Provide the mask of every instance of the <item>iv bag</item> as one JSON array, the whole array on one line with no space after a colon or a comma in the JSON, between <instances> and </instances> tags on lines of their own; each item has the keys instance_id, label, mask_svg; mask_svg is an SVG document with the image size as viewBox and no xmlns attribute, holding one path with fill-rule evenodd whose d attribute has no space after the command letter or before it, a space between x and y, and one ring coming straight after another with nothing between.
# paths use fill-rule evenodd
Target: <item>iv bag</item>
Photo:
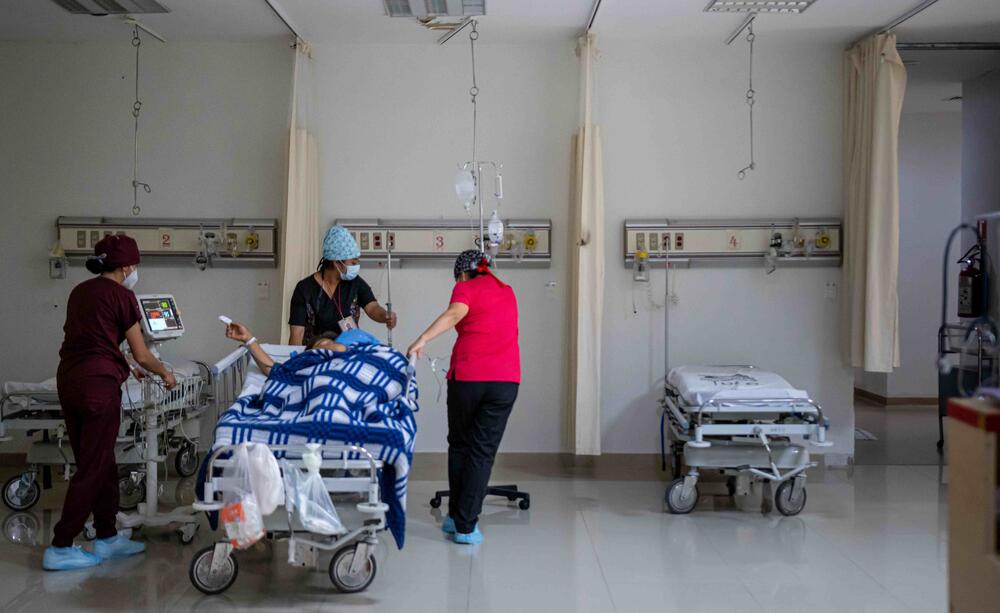
<instances>
[{"instance_id":1,"label":"iv bag","mask_svg":"<svg viewBox=\"0 0 1000 613\"><path fill-rule=\"evenodd\" d=\"M473 201L476 191L476 187L475 178L472 172L464 169L457 173L455 181L455 187L456 195L461 203L467 206Z\"/></svg>"},{"instance_id":2,"label":"iv bag","mask_svg":"<svg viewBox=\"0 0 1000 613\"><path fill-rule=\"evenodd\" d=\"M491 245L498 245L503 241L504 235L504 225L498 216L496 210L494 210L488 224L488 233Z\"/></svg>"}]
</instances>

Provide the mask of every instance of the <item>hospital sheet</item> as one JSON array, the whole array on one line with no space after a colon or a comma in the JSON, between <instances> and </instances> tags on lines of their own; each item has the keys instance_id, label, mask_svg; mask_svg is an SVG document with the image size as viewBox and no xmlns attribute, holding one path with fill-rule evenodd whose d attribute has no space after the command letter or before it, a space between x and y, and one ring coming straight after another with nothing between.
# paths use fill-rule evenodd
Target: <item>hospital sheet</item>
<instances>
[{"instance_id":1,"label":"hospital sheet","mask_svg":"<svg viewBox=\"0 0 1000 613\"><path fill-rule=\"evenodd\" d=\"M220 418L215 430L214 446L233 445L245 442L258 442L276 446L303 446L307 443L362 445L383 463L381 478L382 498L388 505L387 524L399 547L404 545L407 482L417 428L413 413L418 410L416 381L408 373L408 360L399 352L386 346L356 346L343 353L321 350L313 350L294 355L273 367L269 376L262 382L260 373L249 370L243 394Z\"/></svg>"},{"instance_id":2,"label":"hospital sheet","mask_svg":"<svg viewBox=\"0 0 1000 613\"><path fill-rule=\"evenodd\" d=\"M740 366L681 366L671 370L667 379L668 384L675 388L686 404L694 406L699 406L712 400L739 399L805 399L809 397L806 391L795 388L781 376L771 372Z\"/></svg>"}]
</instances>

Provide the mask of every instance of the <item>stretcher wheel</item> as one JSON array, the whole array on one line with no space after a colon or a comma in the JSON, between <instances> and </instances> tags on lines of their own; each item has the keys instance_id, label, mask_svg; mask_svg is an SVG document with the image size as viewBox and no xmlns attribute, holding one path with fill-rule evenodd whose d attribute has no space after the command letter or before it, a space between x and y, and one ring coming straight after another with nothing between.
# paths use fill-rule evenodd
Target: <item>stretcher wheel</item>
<instances>
[{"instance_id":1,"label":"stretcher wheel","mask_svg":"<svg viewBox=\"0 0 1000 613\"><path fill-rule=\"evenodd\" d=\"M145 477L133 479L131 470L124 470L120 473L118 482L119 492L119 508L126 511L133 510L137 508L139 504L145 500Z\"/></svg>"},{"instance_id":2,"label":"stretcher wheel","mask_svg":"<svg viewBox=\"0 0 1000 613\"><path fill-rule=\"evenodd\" d=\"M3 532L8 541L17 544L34 546L38 544L39 538L39 523L37 518L31 513L19 512L8 515L3 524Z\"/></svg>"},{"instance_id":3,"label":"stretcher wheel","mask_svg":"<svg viewBox=\"0 0 1000 613\"><path fill-rule=\"evenodd\" d=\"M429 503L431 507L436 509L440 507L442 503L442 499L436 496L431 499Z\"/></svg>"},{"instance_id":4,"label":"stretcher wheel","mask_svg":"<svg viewBox=\"0 0 1000 613\"><path fill-rule=\"evenodd\" d=\"M231 555L227 555L218 572L214 574L211 572L215 549L215 543L197 552L192 559L189 570L189 578L194 587L205 594L212 595L221 593L228 589L235 581L238 574L238 564L236 558Z\"/></svg>"},{"instance_id":5,"label":"stretcher wheel","mask_svg":"<svg viewBox=\"0 0 1000 613\"><path fill-rule=\"evenodd\" d=\"M678 478L670 482L666 488L665 497L665 504L669 512L673 514L686 514L691 512L697 504L699 497L697 485L696 484L687 497L683 497L683 490L684 478Z\"/></svg>"},{"instance_id":6,"label":"stretcher wheel","mask_svg":"<svg viewBox=\"0 0 1000 613\"><path fill-rule=\"evenodd\" d=\"M174 466L177 474L181 477L189 477L193 475L198 471L200 458L195 445L185 442L176 452L174 460Z\"/></svg>"},{"instance_id":7,"label":"stretcher wheel","mask_svg":"<svg viewBox=\"0 0 1000 613\"><path fill-rule=\"evenodd\" d=\"M94 541L97 537L97 533L96 528L93 523L88 521L85 525L83 532L84 538L88 541Z\"/></svg>"},{"instance_id":8,"label":"stretcher wheel","mask_svg":"<svg viewBox=\"0 0 1000 613\"><path fill-rule=\"evenodd\" d=\"M188 545L193 542L200 527L200 524L185 524L177 530L177 534L182 545Z\"/></svg>"},{"instance_id":9,"label":"stretcher wheel","mask_svg":"<svg viewBox=\"0 0 1000 613\"><path fill-rule=\"evenodd\" d=\"M793 480L786 480L778 486L775 496L775 504L778 510L782 515L789 516L793 516L798 514L804 509L807 499L807 494L804 486L798 488L795 498L792 498Z\"/></svg>"},{"instance_id":10,"label":"stretcher wheel","mask_svg":"<svg viewBox=\"0 0 1000 613\"><path fill-rule=\"evenodd\" d=\"M377 574L377 564L374 555L369 554L367 559L356 574L350 574L350 567L356 550L356 546L340 549L333 557L330 563L329 570L330 579L336 588L343 593L354 593L363 591L371 584Z\"/></svg>"},{"instance_id":11,"label":"stretcher wheel","mask_svg":"<svg viewBox=\"0 0 1000 613\"><path fill-rule=\"evenodd\" d=\"M36 479L26 480L24 474L12 477L5 482L3 489L2 496L4 504L13 511L24 511L30 508L36 504L40 498L41 491L38 483Z\"/></svg>"}]
</instances>

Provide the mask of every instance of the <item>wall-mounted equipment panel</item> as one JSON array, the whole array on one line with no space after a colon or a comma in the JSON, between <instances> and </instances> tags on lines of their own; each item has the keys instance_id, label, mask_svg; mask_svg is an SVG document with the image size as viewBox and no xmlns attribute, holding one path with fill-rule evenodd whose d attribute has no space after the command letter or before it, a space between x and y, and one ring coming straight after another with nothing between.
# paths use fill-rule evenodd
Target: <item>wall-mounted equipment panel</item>
<instances>
[{"instance_id":1,"label":"wall-mounted equipment panel","mask_svg":"<svg viewBox=\"0 0 1000 613\"><path fill-rule=\"evenodd\" d=\"M473 225L467 220L429 220L338 219L335 223L346 227L358 241L362 258L385 258L390 250L394 259L432 260L439 259L452 260L464 250L480 248L477 240L478 224ZM528 266L546 267L551 263L552 228L550 220L526 219L505 219L504 239L499 248L496 259Z\"/></svg>"},{"instance_id":2,"label":"wall-mounted equipment panel","mask_svg":"<svg viewBox=\"0 0 1000 613\"><path fill-rule=\"evenodd\" d=\"M201 267L214 265L273 266L277 265L278 229L276 219L117 218L99 217L59 217L56 222L59 243L69 260L80 261L93 254L94 245L106 235L125 234L136 240L144 260L161 261L182 260L186 263L194 259Z\"/></svg>"},{"instance_id":3,"label":"wall-mounted equipment panel","mask_svg":"<svg viewBox=\"0 0 1000 613\"><path fill-rule=\"evenodd\" d=\"M662 265L668 253L672 265L731 265L743 263L752 264L768 256L780 265L789 264L829 266L840 266L842 259L842 222L835 218L777 219L727 220L692 220L670 219L626 220L624 226L624 262L627 268L632 266L637 252L646 252L650 263Z\"/></svg>"}]
</instances>

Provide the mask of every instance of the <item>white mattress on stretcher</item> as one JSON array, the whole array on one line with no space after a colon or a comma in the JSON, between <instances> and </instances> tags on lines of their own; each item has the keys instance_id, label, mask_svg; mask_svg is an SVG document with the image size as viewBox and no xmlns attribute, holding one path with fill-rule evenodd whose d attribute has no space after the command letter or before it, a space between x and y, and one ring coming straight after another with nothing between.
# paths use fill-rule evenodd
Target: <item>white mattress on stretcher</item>
<instances>
[{"instance_id":1,"label":"white mattress on stretcher","mask_svg":"<svg viewBox=\"0 0 1000 613\"><path fill-rule=\"evenodd\" d=\"M262 390L267 378L259 369L252 359L247 369L240 397L259 394ZM305 346L293 345L261 344L262 349L270 355L275 362L282 363L289 359L293 352L301 352L305 350Z\"/></svg>"},{"instance_id":2,"label":"white mattress on stretcher","mask_svg":"<svg viewBox=\"0 0 1000 613\"><path fill-rule=\"evenodd\" d=\"M53 393L57 393L57 379L53 377L40 382L28 382L8 381L3 383L2 390L4 395L23 395ZM129 409L138 405L142 398L142 382L130 376L122 386L122 408ZM174 366L174 371L176 375L190 376L197 375L200 371L195 363L184 363L179 366ZM9 400L14 404L28 407L28 398L15 396Z\"/></svg>"},{"instance_id":3,"label":"white mattress on stretcher","mask_svg":"<svg viewBox=\"0 0 1000 613\"><path fill-rule=\"evenodd\" d=\"M679 394L685 404L699 406L712 400L737 399L806 399L810 396L806 391L795 388L786 380L775 373L752 368L736 366L697 366L693 365L673 368L668 375L667 381Z\"/></svg>"}]
</instances>

